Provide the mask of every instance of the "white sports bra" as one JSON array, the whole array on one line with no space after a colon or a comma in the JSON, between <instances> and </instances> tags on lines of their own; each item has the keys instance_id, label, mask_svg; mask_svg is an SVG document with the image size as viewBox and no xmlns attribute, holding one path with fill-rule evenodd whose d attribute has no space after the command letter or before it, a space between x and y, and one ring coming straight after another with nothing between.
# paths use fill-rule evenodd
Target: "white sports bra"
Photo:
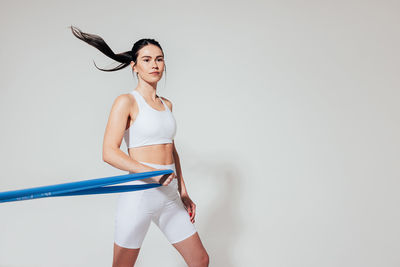
<instances>
[{"instance_id":1,"label":"white sports bra","mask_svg":"<svg viewBox=\"0 0 400 267\"><path fill-rule=\"evenodd\" d=\"M173 140L176 134L176 121L171 111L161 98L160 99L164 106L164 110L160 111L153 108L147 103L143 97L136 89L130 92L135 98L138 105L139 112L135 120L128 129L125 130L124 134L124 138L127 148L146 146L157 144L172 143Z\"/></svg>"}]
</instances>

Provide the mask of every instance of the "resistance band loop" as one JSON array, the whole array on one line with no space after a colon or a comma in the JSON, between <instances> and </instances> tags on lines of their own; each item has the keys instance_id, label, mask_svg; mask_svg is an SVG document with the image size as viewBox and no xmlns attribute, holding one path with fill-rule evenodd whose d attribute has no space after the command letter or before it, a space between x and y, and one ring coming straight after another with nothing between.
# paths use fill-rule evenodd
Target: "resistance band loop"
<instances>
[{"instance_id":1,"label":"resistance band loop","mask_svg":"<svg viewBox=\"0 0 400 267\"><path fill-rule=\"evenodd\" d=\"M7 202L25 200L48 197L59 196L64 196L83 195L94 194L117 193L122 192L143 190L161 186L159 183L154 183L135 185L113 186L107 186L110 185L117 184L151 177L161 175L173 173L173 170L168 169L166 170L162 170L147 172L137 173L108 177L86 180L39 187L8 191L4 192L0 192L0 202Z\"/></svg>"}]
</instances>

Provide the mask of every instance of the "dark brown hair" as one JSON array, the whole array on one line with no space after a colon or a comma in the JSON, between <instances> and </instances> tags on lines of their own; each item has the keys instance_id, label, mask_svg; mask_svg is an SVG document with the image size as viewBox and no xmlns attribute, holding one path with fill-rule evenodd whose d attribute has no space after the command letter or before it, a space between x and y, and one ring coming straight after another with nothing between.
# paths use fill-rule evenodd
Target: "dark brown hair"
<instances>
[{"instance_id":1,"label":"dark brown hair","mask_svg":"<svg viewBox=\"0 0 400 267\"><path fill-rule=\"evenodd\" d=\"M73 34L79 39L85 42L101 51L102 53L116 61L122 63L115 68L109 69L104 69L98 68L94 62L95 67L100 70L105 71L116 71L127 67L130 63L132 61L136 62L138 55L140 49L146 46L151 44L156 46L160 48L164 56L164 53L160 45L156 40L147 38L138 40L139 41L135 42L131 50L121 53L115 54L112 50L100 36L83 32L78 28L71 25L70 27Z\"/></svg>"}]
</instances>

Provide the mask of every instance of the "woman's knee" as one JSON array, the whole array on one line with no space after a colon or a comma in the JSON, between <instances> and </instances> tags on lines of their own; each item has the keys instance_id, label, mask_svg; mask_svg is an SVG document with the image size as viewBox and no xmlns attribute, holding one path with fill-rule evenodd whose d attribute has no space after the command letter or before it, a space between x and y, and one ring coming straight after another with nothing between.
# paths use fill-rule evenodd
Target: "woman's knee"
<instances>
[{"instance_id":1,"label":"woman's knee","mask_svg":"<svg viewBox=\"0 0 400 267\"><path fill-rule=\"evenodd\" d=\"M202 262L204 265L204 266L208 266L209 264L209 256L207 252L206 251L203 257Z\"/></svg>"},{"instance_id":2,"label":"woman's knee","mask_svg":"<svg viewBox=\"0 0 400 267\"><path fill-rule=\"evenodd\" d=\"M199 258L196 264L196 266L202 267L206 267L209 266L209 256L207 252L205 251L204 251Z\"/></svg>"},{"instance_id":3,"label":"woman's knee","mask_svg":"<svg viewBox=\"0 0 400 267\"><path fill-rule=\"evenodd\" d=\"M136 249L131 249L122 247L114 243L113 263L112 264L113 267L128 266L134 266L140 250L140 248Z\"/></svg>"}]
</instances>

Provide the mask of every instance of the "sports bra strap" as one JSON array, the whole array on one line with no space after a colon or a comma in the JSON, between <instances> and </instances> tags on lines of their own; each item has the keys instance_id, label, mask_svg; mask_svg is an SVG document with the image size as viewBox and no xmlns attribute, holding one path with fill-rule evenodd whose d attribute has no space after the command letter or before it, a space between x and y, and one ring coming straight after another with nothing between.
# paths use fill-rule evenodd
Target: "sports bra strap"
<instances>
[{"instance_id":1,"label":"sports bra strap","mask_svg":"<svg viewBox=\"0 0 400 267\"><path fill-rule=\"evenodd\" d=\"M169 110L169 108L165 103L161 97L159 97L165 108L165 110Z\"/></svg>"},{"instance_id":2,"label":"sports bra strap","mask_svg":"<svg viewBox=\"0 0 400 267\"><path fill-rule=\"evenodd\" d=\"M142 102L142 98L136 94L138 94L139 93L134 90L131 92L135 99L138 104L139 108L139 109L143 109L142 108L145 103Z\"/></svg>"}]
</instances>

